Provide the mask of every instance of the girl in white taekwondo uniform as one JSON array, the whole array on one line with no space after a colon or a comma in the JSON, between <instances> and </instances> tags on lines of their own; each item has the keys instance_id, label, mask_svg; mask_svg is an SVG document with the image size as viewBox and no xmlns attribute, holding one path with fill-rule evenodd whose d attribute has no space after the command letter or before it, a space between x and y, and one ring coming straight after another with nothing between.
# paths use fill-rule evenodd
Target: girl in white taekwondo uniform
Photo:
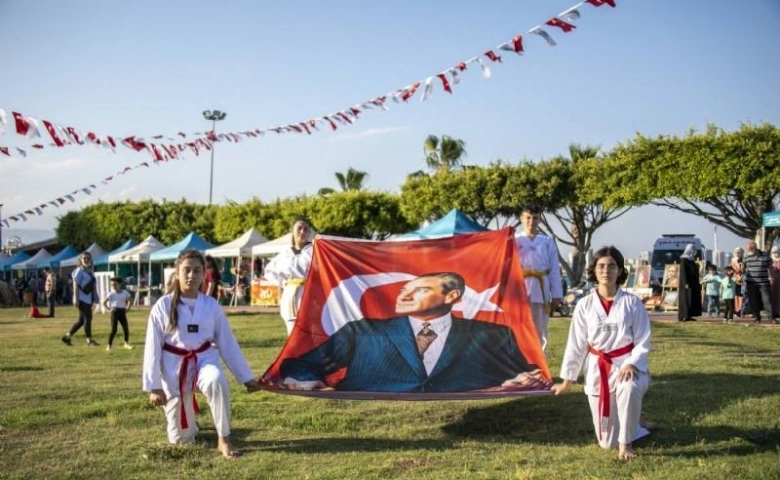
<instances>
[{"instance_id":1,"label":"girl in white taekwondo uniform","mask_svg":"<svg viewBox=\"0 0 780 480\"><path fill-rule=\"evenodd\" d=\"M176 269L167 294L158 300L150 312L144 352L143 377L143 390L150 393L150 404L164 407L169 441L173 443L191 443L198 432L195 417L197 407L194 396L195 387L206 396L218 434L218 449L226 459L237 456L230 443L230 385L220 365L220 356L237 380L252 393L260 388L244 357L223 311L215 299L199 292L204 277L205 259L197 250L185 250L180 253L175 264Z\"/></svg>"},{"instance_id":2,"label":"girl in white taekwondo uniform","mask_svg":"<svg viewBox=\"0 0 780 480\"><path fill-rule=\"evenodd\" d=\"M292 227L292 244L290 248L286 248L274 257L264 269L264 277L269 281L278 285L282 292L280 303L280 313L285 323L289 337L294 326L304 289L303 285L312 262L313 248L311 242L313 233L310 223L304 217L297 217L294 221Z\"/></svg>"},{"instance_id":3,"label":"girl in white taekwondo uniform","mask_svg":"<svg viewBox=\"0 0 780 480\"><path fill-rule=\"evenodd\" d=\"M602 248L595 253L592 266L588 270L588 281L597 281L597 289L577 303L572 320L560 374L563 381L551 388L556 395L566 392L577 379L584 360L586 365L584 390L588 397L599 445L606 449L619 448L619 460L629 460L635 457L632 442L650 433L640 422L643 397L649 386L648 356L650 349L650 322L644 305L637 297L618 288L627 278L623 255L615 248L611 246Z\"/></svg>"}]
</instances>

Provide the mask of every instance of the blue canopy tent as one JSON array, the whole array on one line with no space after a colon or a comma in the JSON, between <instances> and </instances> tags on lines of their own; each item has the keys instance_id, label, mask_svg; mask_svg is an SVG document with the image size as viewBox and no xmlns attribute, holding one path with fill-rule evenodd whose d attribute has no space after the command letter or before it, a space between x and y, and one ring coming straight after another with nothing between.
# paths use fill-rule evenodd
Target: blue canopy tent
<instances>
[{"instance_id":1,"label":"blue canopy tent","mask_svg":"<svg viewBox=\"0 0 780 480\"><path fill-rule=\"evenodd\" d=\"M393 237L389 240L397 241L427 239L443 238L468 233L487 231L488 229L477 223L462 212L456 209L451 209L445 216L430 224L415 231Z\"/></svg>"},{"instance_id":2,"label":"blue canopy tent","mask_svg":"<svg viewBox=\"0 0 780 480\"><path fill-rule=\"evenodd\" d=\"M170 246L152 253L149 258L150 273L152 263L162 263L175 261L179 254L185 250L197 250L202 253L206 250L215 247L215 245L203 239L194 232L190 232L181 240ZM160 280L163 285L166 282L163 268L161 264L160 275Z\"/></svg>"},{"instance_id":3,"label":"blue canopy tent","mask_svg":"<svg viewBox=\"0 0 780 480\"><path fill-rule=\"evenodd\" d=\"M178 242L170 246L152 253L149 258L150 262L159 262L172 261L176 259L181 251L191 249L198 250L202 252L215 246L215 245L203 239L194 232L191 232Z\"/></svg>"},{"instance_id":4,"label":"blue canopy tent","mask_svg":"<svg viewBox=\"0 0 780 480\"><path fill-rule=\"evenodd\" d=\"M9 257L6 257L0 260L0 272L3 272L3 278L7 278L5 272L10 271L13 264L24 261L30 258L27 253L21 251Z\"/></svg>"},{"instance_id":5,"label":"blue canopy tent","mask_svg":"<svg viewBox=\"0 0 780 480\"><path fill-rule=\"evenodd\" d=\"M130 249L136 246L138 243L131 239L129 239L121 245L115 249L111 251L98 256L97 257L93 256L93 265L97 266L100 265L108 265L110 256L118 254Z\"/></svg>"},{"instance_id":6,"label":"blue canopy tent","mask_svg":"<svg viewBox=\"0 0 780 480\"><path fill-rule=\"evenodd\" d=\"M55 269L59 268L61 262L72 258L77 256L81 253L73 247L69 245L63 249L55 255L43 261L38 263L36 266L37 269L42 269L48 267Z\"/></svg>"},{"instance_id":7,"label":"blue canopy tent","mask_svg":"<svg viewBox=\"0 0 780 480\"><path fill-rule=\"evenodd\" d=\"M31 257L27 253L20 251L13 255L4 259L0 260L0 269L5 270L10 270L12 265L29 259Z\"/></svg>"}]
</instances>

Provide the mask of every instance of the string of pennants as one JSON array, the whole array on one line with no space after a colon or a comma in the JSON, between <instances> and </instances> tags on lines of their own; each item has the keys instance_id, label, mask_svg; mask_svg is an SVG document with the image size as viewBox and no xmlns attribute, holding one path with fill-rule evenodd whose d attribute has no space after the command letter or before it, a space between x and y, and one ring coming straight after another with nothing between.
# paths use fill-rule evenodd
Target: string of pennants
<instances>
[{"instance_id":1,"label":"string of pennants","mask_svg":"<svg viewBox=\"0 0 780 480\"><path fill-rule=\"evenodd\" d=\"M115 136L95 133L57 124L15 112L10 115L0 107L0 135L12 120L14 132L31 140L41 139L29 147L38 150L52 147L59 148L78 145L102 148L111 153L115 153L117 148L124 147L139 152L147 152L155 163L184 158L186 153L193 152L196 156L213 148L214 143L225 141L237 143L250 138L258 138L269 133L284 134L289 133L310 134L323 128L335 131L338 127L354 124L365 111L379 109L387 111L389 101L398 104L407 102L420 92L420 101L424 102L430 98L434 90L434 85L438 83L445 92L452 94L454 85L459 84L463 73L476 63L479 67L484 78L491 78L490 64L503 62L502 51L521 56L525 51L523 34L518 34L511 39L491 49L429 77L372 99L333 113L291 124L233 132L217 133L210 131L188 134L179 131L175 136L155 135L147 139L136 135L126 136ZM558 45L550 32L556 28L566 35L577 28L574 23L581 18L580 8L586 3L596 7L606 5L616 8L616 0L584 0L531 29L526 33L541 38L550 46ZM10 221L26 221L29 216L42 215L46 207L63 205L68 200L75 203L75 195L83 194L90 195L98 186L91 184L61 197L1 220L2 224L8 227ZM0 157L26 157L29 150L19 147L8 147L0 145ZM123 175L135 169L149 167L148 161L138 165L124 168L115 175L107 177L99 183L107 184L119 175ZM44 146L41 125L52 141Z\"/></svg>"}]
</instances>

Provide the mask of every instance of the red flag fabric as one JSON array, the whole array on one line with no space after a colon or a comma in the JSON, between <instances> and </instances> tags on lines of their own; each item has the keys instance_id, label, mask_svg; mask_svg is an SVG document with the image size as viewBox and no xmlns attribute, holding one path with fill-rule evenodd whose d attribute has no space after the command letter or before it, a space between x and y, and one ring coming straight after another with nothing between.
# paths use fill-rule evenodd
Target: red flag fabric
<instances>
[{"instance_id":1,"label":"red flag fabric","mask_svg":"<svg viewBox=\"0 0 780 480\"><path fill-rule=\"evenodd\" d=\"M522 36L518 34L519 35L516 36L512 39L512 43L514 47L514 51L517 53L522 53L523 49Z\"/></svg>"},{"instance_id":2,"label":"red flag fabric","mask_svg":"<svg viewBox=\"0 0 780 480\"><path fill-rule=\"evenodd\" d=\"M410 87L406 87L403 91L401 97L403 101L406 101L413 96L421 84L421 82L417 82Z\"/></svg>"},{"instance_id":3,"label":"red flag fabric","mask_svg":"<svg viewBox=\"0 0 780 480\"><path fill-rule=\"evenodd\" d=\"M492 50L491 51L487 51L484 55L488 57L491 61L498 62L502 62L502 58L496 54Z\"/></svg>"},{"instance_id":4,"label":"red flag fabric","mask_svg":"<svg viewBox=\"0 0 780 480\"><path fill-rule=\"evenodd\" d=\"M441 79L443 89L449 93L452 93L451 87L445 73L440 73L436 75Z\"/></svg>"},{"instance_id":5,"label":"red flag fabric","mask_svg":"<svg viewBox=\"0 0 780 480\"><path fill-rule=\"evenodd\" d=\"M57 147L62 147L66 144L62 140L58 135L56 131L55 126L50 122L46 120L41 121L44 125L44 126L52 138L54 142Z\"/></svg>"},{"instance_id":6,"label":"red flag fabric","mask_svg":"<svg viewBox=\"0 0 780 480\"><path fill-rule=\"evenodd\" d=\"M331 398L422 400L446 398L453 399L542 394L549 393L552 381L532 320L515 245L513 228L430 240L380 242L321 236L315 239L312 265L304 285L304 293L295 327L279 355L261 378L267 389L284 393ZM433 358L421 357L415 344L413 329L427 319L426 312L436 317L431 323L451 321ZM415 296L440 299L449 284L448 302L427 304ZM308 383L317 387L298 389ZM292 386L290 378L300 382Z\"/></svg>"},{"instance_id":7,"label":"red flag fabric","mask_svg":"<svg viewBox=\"0 0 780 480\"><path fill-rule=\"evenodd\" d=\"M18 112L11 112L15 120L16 129L18 134L25 136L30 132L31 126L29 121L23 115Z\"/></svg>"},{"instance_id":8,"label":"red flag fabric","mask_svg":"<svg viewBox=\"0 0 780 480\"><path fill-rule=\"evenodd\" d=\"M616 4L615 0L586 0L586 2L591 4L597 7L599 7L605 4L607 4L615 9L616 5Z\"/></svg>"},{"instance_id":9,"label":"red flag fabric","mask_svg":"<svg viewBox=\"0 0 780 480\"><path fill-rule=\"evenodd\" d=\"M570 32L577 27L573 25L557 18L552 18L546 22L546 24L552 26L560 28L566 33Z\"/></svg>"}]
</instances>

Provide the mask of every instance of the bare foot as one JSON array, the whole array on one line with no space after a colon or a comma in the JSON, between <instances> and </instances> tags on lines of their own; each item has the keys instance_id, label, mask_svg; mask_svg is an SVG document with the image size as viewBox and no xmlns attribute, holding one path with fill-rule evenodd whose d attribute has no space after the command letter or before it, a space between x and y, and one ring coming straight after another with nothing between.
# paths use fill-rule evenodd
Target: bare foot
<instances>
[{"instance_id":1,"label":"bare foot","mask_svg":"<svg viewBox=\"0 0 780 480\"><path fill-rule=\"evenodd\" d=\"M218 449L224 458L231 460L236 458L240 455L238 451L232 449L229 441L225 438L220 438L218 441Z\"/></svg>"},{"instance_id":2,"label":"bare foot","mask_svg":"<svg viewBox=\"0 0 780 480\"><path fill-rule=\"evenodd\" d=\"M636 455L633 449L631 444L619 444L619 454L618 459L621 461L629 461L635 459Z\"/></svg>"}]
</instances>

